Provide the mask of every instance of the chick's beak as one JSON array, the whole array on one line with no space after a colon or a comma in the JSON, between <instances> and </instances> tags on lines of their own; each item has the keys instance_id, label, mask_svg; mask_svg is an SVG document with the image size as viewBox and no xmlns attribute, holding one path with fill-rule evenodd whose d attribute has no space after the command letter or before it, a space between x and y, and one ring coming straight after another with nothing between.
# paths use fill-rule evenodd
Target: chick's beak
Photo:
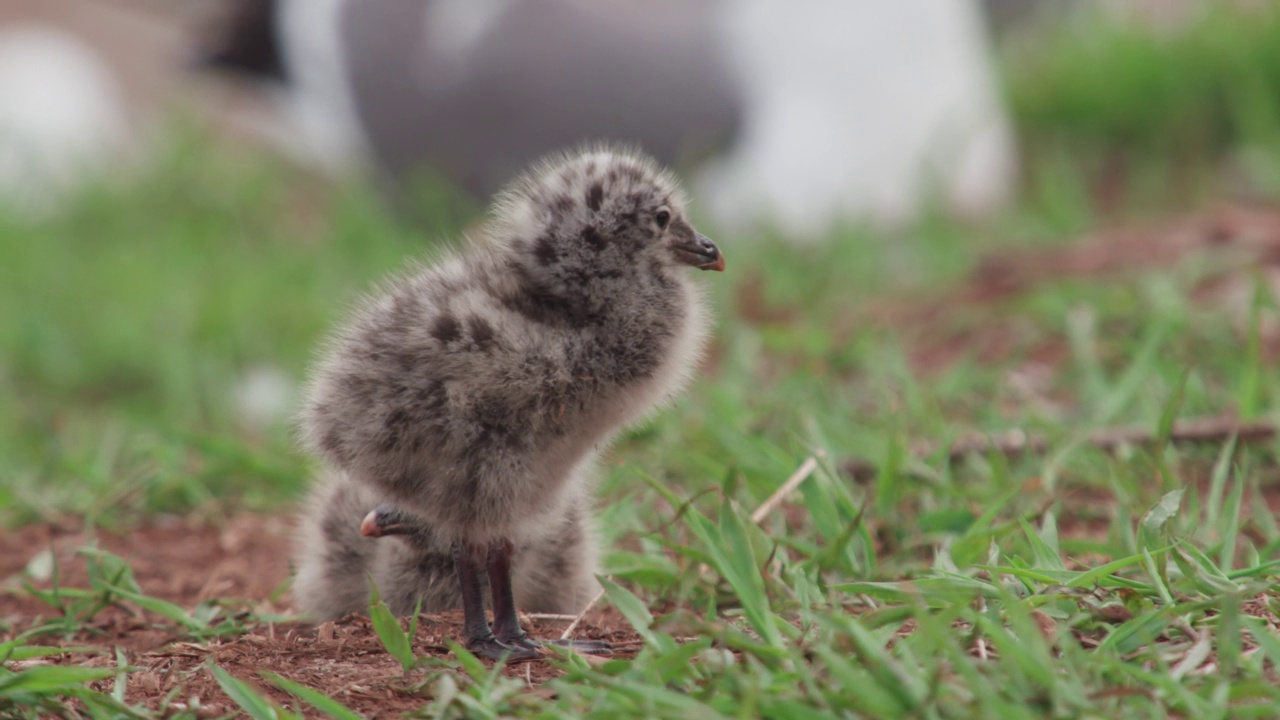
<instances>
[{"instance_id":1,"label":"chick's beak","mask_svg":"<svg viewBox=\"0 0 1280 720\"><path fill-rule=\"evenodd\" d=\"M723 271L725 267L725 260L718 247L708 238L700 233L695 233L694 241L675 244L673 248L678 258L683 262L703 270Z\"/></svg>"}]
</instances>

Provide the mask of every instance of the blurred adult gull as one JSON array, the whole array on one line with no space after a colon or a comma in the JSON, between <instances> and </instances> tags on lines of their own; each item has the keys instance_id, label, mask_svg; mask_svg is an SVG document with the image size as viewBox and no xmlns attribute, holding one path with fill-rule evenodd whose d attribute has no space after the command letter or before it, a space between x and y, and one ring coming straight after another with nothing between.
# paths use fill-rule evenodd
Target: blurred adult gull
<instances>
[{"instance_id":1,"label":"blurred adult gull","mask_svg":"<svg viewBox=\"0 0 1280 720\"><path fill-rule=\"evenodd\" d=\"M239 0L279 4L275 19L302 132L339 156L369 158L392 197L402 198L416 175L429 173L483 198L519 167L545 153L589 139L634 143L684 173L704 201L697 210L716 225L740 232L771 225L793 240L822 238L841 220L869 218L895 224L914 218L930 197L963 214L981 213L998 205L1009 193L1015 159L1011 130L998 97L978 2L969 0L935 3L850 3L839 0L779 3L768 0L655 0L641 4L554 0Z\"/></svg>"}]
</instances>

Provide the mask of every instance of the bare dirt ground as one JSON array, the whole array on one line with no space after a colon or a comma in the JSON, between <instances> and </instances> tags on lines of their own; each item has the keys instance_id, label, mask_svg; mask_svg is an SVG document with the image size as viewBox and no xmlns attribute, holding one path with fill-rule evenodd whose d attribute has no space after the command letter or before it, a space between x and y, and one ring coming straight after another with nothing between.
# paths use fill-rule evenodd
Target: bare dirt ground
<instances>
[{"instance_id":1,"label":"bare dirt ground","mask_svg":"<svg viewBox=\"0 0 1280 720\"><path fill-rule=\"evenodd\" d=\"M1197 301L1225 306L1245 320L1256 276L1280 284L1280 208L1234 206L1145 227L1103 232L1059 248L1000 253L979 264L967 284L931 297L892 300L869 308L858 321L905 329L909 360L921 372L935 371L976 349L984 362L1006 361L1018 342L1007 323L989 321L1004 312L1000 303L1050 278L1115 276L1172 264L1199 252L1209 257L1194 295ZM247 632L197 644L172 624L125 603L101 609L72 636L44 636L40 642L78 649L64 655L24 662L115 667L114 647L123 648L129 663L144 670L131 676L125 701L159 709L198 704L209 717L236 710L208 671L210 660L282 704L296 704L288 695L258 677L265 670L322 691L368 717L392 717L421 706L430 694L430 670L406 674L382 646L366 618L355 616L317 627L303 622L249 622ZM217 522L162 518L124 533L97 532L97 543L131 563L142 592L190 609L204 601L230 597L227 613L272 617L293 613L288 591L290 524L279 516L242 514ZM89 587L86 563L77 552L88 540L82 528L43 525L0 533L0 642L60 616L58 610L28 595L3 591L23 584L24 570L53 550L61 587ZM1075 491L1063 500L1081 511L1061 520L1062 535L1088 538L1107 531L1112 497L1102 490ZM639 645L639 638L612 608L597 608L589 612L576 637L609 640L625 652ZM458 636L461 622L457 612L424 616L415 637L416 653L445 658L449 652L444 640ZM547 662L536 661L506 668L507 675L525 679L536 692L550 692L540 685L561 672ZM1052 367L1066 356L1060 341L1047 340L1035 348L1022 347L1018 356ZM782 322L748 289L739 300L741 314L750 321ZM989 318L959 332L941 318L977 309ZM558 636L565 622L530 619L528 627L537 635ZM1264 349L1273 358L1280 355L1280 328L1264 328ZM1263 491L1269 506L1280 512L1280 485L1271 482ZM49 580L32 582L47 589Z\"/></svg>"},{"instance_id":2,"label":"bare dirt ground","mask_svg":"<svg viewBox=\"0 0 1280 720\"><path fill-rule=\"evenodd\" d=\"M8 664L13 670L39 663L115 668L117 647L125 652L127 663L142 670L131 675L124 700L160 712L198 706L202 717L222 717L237 710L208 670L211 662L288 708L298 701L259 676L266 671L323 692L369 718L397 717L428 702L432 695L432 670L423 668L406 674L382 645L366 616L350 616L334 623L248 621L244 631L198 643L172 623L125 602L102 609L70 636L44 635L37 642L71 649L67 654ZM274 616L294 612L287 592L289 524L275 516L241 514L221 522L188 526L176 521L139 527L123 533L96 532L97 545L129 561L142 592L190 609L205 601L222 601L231 617ZM4 592L5 585L20 586L24 567L53 550L58 562L60 585L69 589L90 587L86 564L78 550L88 542L84 532L63 528L31 526L0 534L0 643L61 616L56 609L28 595ZM1115 501L1107 491L1073 487L1062 498L1073 510L1060 518L1061 537L1095 540L1107 534ZM613 607L601 606L590 611L574 637L610 641L624 658L639 649L642 641ZM445 660L451 654L446 642L461 635L460 612L423 615L413 643L416 654ZM506 667L506 676L526 681L533 693L554 693L543 684L562 673L550 662L536 661ZM525 618L526 627L537 637L558 637L566 621ZM1109 557L1070 558L1068 564L1107 562ZM1280 509L1280 485L1266 496L1273 508ZM109 692L113 681L105 680L94 688ZM52 584L45 579L31 584L46 589ZM800 509L782 507L784 514Z\"/></svg>"},{"instance_id":3,"label":"bare dirt ground","mask_svg":"<svg viewBox=\"0 0 1280 720\"><path fill-rule=\"evenodd\" d=\"M1261 279L1274 293L1280 289L1280 205L1225 205L1210 211L1105 229L1058 247L1022 248L988 253L977 265L966 283L928 297L889 297L868 307L857 323L900 329L913 369L926 373L940 370L968 355L985 364L1006 362L1014 352L1033 363L1053 364L1064 360L1068 351L1060 332L1027 345L1015 318L1009 317L1005 303L1048 281L1134 279L1144 272L1166 269L1194 260L1196 281L1190 298L1203 308L1225 310L1241 331L1249 316L1256 279ZM1280 327L1273 324L1262 327L1263 352L1268 361L1280 357ZM956 322L971 315L974 322Z\"/></svg>"},{"instance_id":4,"label":"bare dirt ground","mask_svg":"<svg viewBox=\"0 0 1280 720\"><path fill-rule=\"evenodd\" d=\"M258 676L263 670L320 690L369 717L397 717L400 712L420 707L429 696L429 688L418 688L426 674L420 670L408 675L382 647L367 618L356 616L318 626L306 622L258 623L245 633L203 643L190 642L178 627L124 603L100 611L73 636L41 638L40 643L91 649L35 661L94 667L115 667L114 647L124 649L131 664L145 670L131 677L125 701L159 709L167 702L187 705L196 702L212 717L236 710L206 668L210 660L282 704L297 702ZM239 607L263 615L292 613L290 596L283 590L289 574L289 524L275 516L243 514L221 523L187 527L180 520L140 527L124 533L96 532L97 544L130 562L142 592L189 609L208 599L234 598L231 614ZM87 543L83 531L33 526L0 534L0 582L16 583L25 566L52 548L57 557L61 587L89 587L86 563L76 551ZM60 615L56 609L29 596L0 592L0 635L2 641ZM589 612L576 637L611 641L624 656L640 639L611 607ZM441 613L422 617L413 647L419 655L449 656L446 639L460 636L460 613ZM509 667L507 673L537 686L560 673L549 663L537 661ZM534 635L557 638L568 622L529 619L526 626ZM181 697L167 697L174 688L182 688ZM50 581L32 583L47 588Z\"/></svg>"}]
</instances>

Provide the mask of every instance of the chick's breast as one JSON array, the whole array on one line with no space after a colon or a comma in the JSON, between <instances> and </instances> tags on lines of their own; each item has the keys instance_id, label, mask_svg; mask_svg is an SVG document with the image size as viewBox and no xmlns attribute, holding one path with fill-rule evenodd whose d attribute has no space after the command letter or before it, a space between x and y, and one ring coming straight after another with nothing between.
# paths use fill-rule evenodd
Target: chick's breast
<instances>
[{"instance_id":1,"label":"chick's breast","mask_svg":"<svg viewBox=\"0 0 1280 720\"><path fill-rule=\"evenodd\" d=\"M469 536L532 521L559 501L561 485L603 432L601 427L574 434L573 422L597 388L573 374L576 364L569 354L571 343L553 328L532 329L473 288L456 288L448 299L427 290L450 284L437 272L427 271L397 284L358 313L319 368L304 417L305 435L313 449L332 463L420 515L447 535Z\"/></svg>"}]
</instances>

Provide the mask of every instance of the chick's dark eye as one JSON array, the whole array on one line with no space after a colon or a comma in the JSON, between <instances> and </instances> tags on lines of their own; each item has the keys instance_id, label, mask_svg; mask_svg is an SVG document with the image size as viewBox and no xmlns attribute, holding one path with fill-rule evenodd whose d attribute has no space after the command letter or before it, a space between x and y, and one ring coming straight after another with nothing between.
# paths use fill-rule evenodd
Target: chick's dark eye
<instances>
[{"instance_id":1,"label":"chick's dark eye","mask_svg":"<svg viewBox=\"0 0 1280 720\"><path fill-rule=\"evenodd\" d=\"M655 215L655 220L660 229L666 229L671 219L671 215L669 211L665 209L659 209Z\"/></svg>"}]
</instances>

